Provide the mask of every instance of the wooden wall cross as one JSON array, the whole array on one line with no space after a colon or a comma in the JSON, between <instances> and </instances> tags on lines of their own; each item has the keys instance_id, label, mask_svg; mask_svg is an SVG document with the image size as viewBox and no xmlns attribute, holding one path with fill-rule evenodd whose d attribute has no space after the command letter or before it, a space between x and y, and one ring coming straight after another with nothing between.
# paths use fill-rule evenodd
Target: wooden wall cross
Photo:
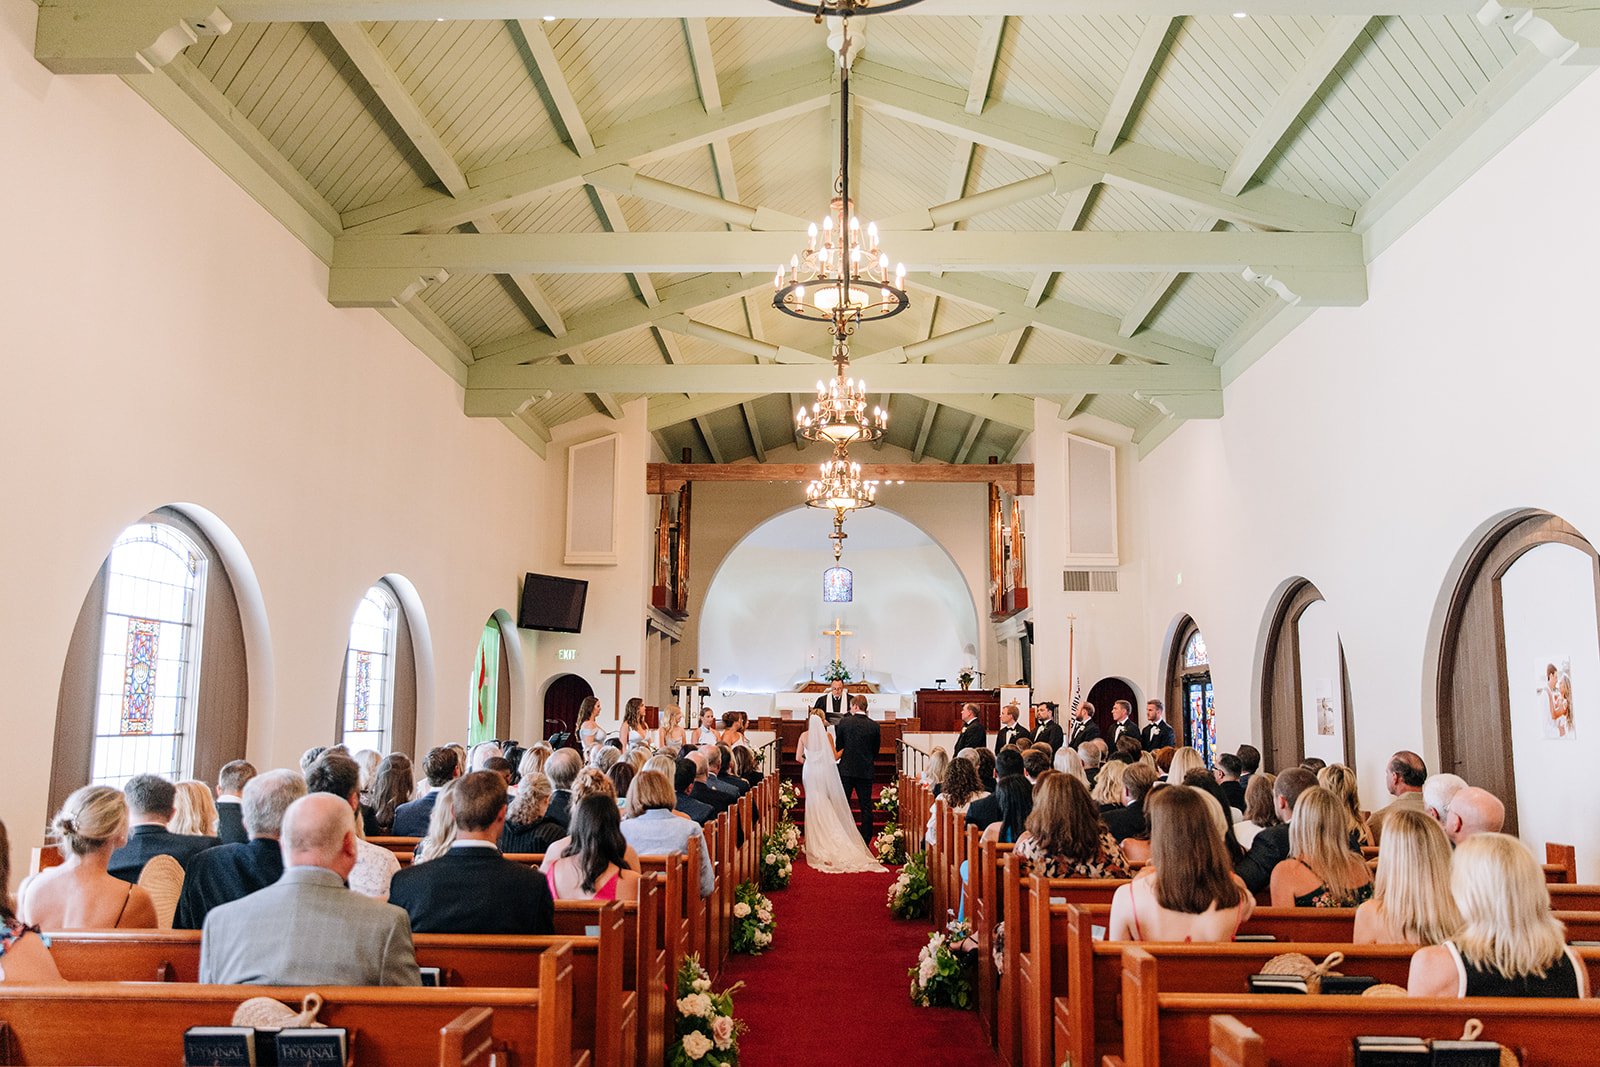
<instances>
[{"instance_id":1,"label":"wooden wall cross","mask_svg":"<svg viewBox=\"0 0 1600 1067\"><path fill-rule=\"evenodd\" d=\"M622 676L636 674L635 670L629 669L625 670L621 668L621 658L619 654L615 658L615 666L611 669L601 669L600 674L614 676L615 686L613 711L621 719L622 707L620 696L620 691Z\"/></svg>"},{"instance_id":2,"label":"wooden wall cross","mask_svg":"<svg viewBox=\"0 0 1600 1067\"><path fill-rule=\"evenodd\" d=\"M842 664L842 636L852 636L854 632L842 628L842 620L836 616L833 629L822 631L824 636L832 636L834 640L834 662Z\"/></svg>"}]
</instances>

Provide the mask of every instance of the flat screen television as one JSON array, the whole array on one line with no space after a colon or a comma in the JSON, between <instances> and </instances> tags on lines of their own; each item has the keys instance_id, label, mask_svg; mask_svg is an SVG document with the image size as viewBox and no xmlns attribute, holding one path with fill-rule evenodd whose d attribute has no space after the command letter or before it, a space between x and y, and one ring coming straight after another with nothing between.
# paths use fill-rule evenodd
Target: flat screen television
<instances>
[{"instance_id":1,"label":"flat screen television","mask_svg":"<svg viewBox=\"0 0 1600 1067\"><path fill-rule=\"evenodd\" d=\"M525 579L519 613L518 626L522 628L562 633L580 633L587 594L588 581L540 574L527 573Z\"/></svg>"}]
</instances>

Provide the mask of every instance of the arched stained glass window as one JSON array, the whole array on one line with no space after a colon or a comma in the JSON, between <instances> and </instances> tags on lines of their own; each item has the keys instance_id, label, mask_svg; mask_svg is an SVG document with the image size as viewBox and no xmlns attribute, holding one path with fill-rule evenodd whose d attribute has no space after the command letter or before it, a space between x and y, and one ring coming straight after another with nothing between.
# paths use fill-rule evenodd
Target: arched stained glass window
<instances>
[{"instance_id":1,"label":"arched stained glass window","mask_svg":"<svg viewBox=\"0 0 1600 1067\"><path fill-rule=\"evenodd\" d=\"M1209 665L1209 658L1205 642L1202 634L1197 629L1184 646L1183 655L1183 664L1185 668L1205 667Z\"/></svg>"},{"instance_id":2,"label":"arched stained glass window","mask_svg":"<svg viewBox=\"0 0 1600 1067\"><path fill-rule=\"evenodd\" d=\"M90 781L119 787L135 774L152 773L175 779L191 776L194 759L194 735L207 559L195 542L172 526L147 521L128 528L115 542L108 559Z\"/></svg>"},{"instance_id":3,"label":"arched stained glass window","mask_svg":"<svg viewBox=\"0 0 1600 1067\"><path fill-rule=\"evenodd\" d=\"M823 601L829 603L847 603L853 600L853 575L850 569L840 566L836 566L825 570L823 577Z\"/></svg>"},{"instance_id":4,"label":"arched stained glass window","mask_svg":"<svg viewBox=\"0 0 1600 1067\"><path fill-rule=\"evenodd\" d=\"M400 610L398 598L386 583L380 582L369 589L358 606L351 624L345 664L345 686L340 740L353 751L369 748L384 753L391 751L393 725L395 644Z\"/></svg>"}]
</instances>

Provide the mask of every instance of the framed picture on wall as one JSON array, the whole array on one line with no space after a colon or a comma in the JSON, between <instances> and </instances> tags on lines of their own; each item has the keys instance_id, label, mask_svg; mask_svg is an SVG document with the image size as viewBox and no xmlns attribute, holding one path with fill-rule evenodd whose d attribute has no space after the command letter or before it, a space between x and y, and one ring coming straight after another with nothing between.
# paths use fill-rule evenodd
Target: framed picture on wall
<instances>
[{"instance_id":1,"label":"framed picture on wall","mask_svg":"<svg viewBox=\"0 0 1600 1067\"><path fill-rule=\"evenodd\" d=\"M1538 709L1542 724L1543 734L1546 739L1562 740L1575 739L1575 728L1572 711L1571 657L1551 657L1538 660L1536 692L1539 698Z\"/></svg>"}]
</instances>

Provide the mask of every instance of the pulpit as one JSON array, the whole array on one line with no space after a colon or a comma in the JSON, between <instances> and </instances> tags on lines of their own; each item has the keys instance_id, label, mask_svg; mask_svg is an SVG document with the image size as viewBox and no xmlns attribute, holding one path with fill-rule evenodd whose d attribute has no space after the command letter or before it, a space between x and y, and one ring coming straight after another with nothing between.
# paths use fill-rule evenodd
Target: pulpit
<instances>
[{"instance_id":1,"label":"pulpit","mask_svg":"<svg viewBox=\"0 0 1600 1067\"><path fill-rule=\"evenodd\" d=\"M963 704L970 703L977 705L980 719L988 732L998 731L1000 702L998 690L972 690L919 689L915 698L916 718L920 721L922 730L931 733L959 732L962 727L960 711Z\"/></svg>"}]
</instances>

